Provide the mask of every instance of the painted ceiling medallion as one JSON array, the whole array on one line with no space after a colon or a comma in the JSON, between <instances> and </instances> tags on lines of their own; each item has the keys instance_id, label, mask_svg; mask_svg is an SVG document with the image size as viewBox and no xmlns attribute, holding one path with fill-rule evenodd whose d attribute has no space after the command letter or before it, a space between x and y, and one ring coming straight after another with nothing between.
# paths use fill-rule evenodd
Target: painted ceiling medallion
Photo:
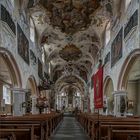
<instances>
[{"instance_id":1,"label":"painted ceiling medallion","mask_svg":"<svg viewBox=\"0 0 140 140\"><path fill-rule=\"evenodd\" d=\"M78 48L73 44L69 44L65 46L59 53L61 58L67 61L73 61L74 60L75 61L82 57L82 53L80 49Z\"/></svg>"},{"instance_id":2,"label":"painted ceiling medallion","mask_svg":"<svg viewBox=\"0 0 140 140\"><path fill-rule=\"evenodd\" d=\"M73 34L78 31L83 30L85 30L90 24L92 19L91 14L92 14L100 7L100 3L99 0L40 0L40 2L47 10L46 14L49 14L46 16L50 17L50 22L53 27L59 27L62 32L69 34Z\"/></svg>"}]
</instances>

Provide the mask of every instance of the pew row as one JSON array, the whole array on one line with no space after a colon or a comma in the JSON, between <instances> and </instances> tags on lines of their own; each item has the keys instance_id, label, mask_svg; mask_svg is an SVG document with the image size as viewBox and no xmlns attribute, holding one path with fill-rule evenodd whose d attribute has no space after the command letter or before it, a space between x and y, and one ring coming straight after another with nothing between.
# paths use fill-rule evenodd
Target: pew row
<instances>
[{"instance_id":1,"label":"pew row","mask_svg":"<svg viewBox=\"0 0 140 140\"><path fill-rule=\"evenodd\" d=\"M48 140L51 135L54 131L58 125L63 119L63 114L61 113L51 113L49 114L32 115L24 116L18 116L0 117L0 139L4 139L19 140Z\"/></svg>"},{"instance_id":2,"label":"pew row","mask_svg":"<svg viewBox=\"0 0 140 140\"><path fill-rule=\"evenodd\" d=\"M90 138L92 140L140 140L140 117L134 118L136 117L119 117L119 118L112 116L106 116L95 114L90 114L85 113L81 114L78 114L76 117L77 121L79 121L84 130Z\"/></svg>"}]
</instances>

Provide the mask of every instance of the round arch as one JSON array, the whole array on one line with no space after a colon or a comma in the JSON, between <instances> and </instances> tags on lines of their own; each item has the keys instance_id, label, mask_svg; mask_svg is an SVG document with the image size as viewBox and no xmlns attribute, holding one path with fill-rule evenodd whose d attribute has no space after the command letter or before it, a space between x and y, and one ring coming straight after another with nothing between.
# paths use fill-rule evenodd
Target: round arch
<instances>
[{"instance_id":1,"label":"round arch","mask_svg":"<svg viewBox=\"0 0 140 140\"><path fill-rule=\"evenodd\" d=\"M33 75L32 75L28 78L27 83L27 87L26 85L27 89L29 89L31 91L31 95L38 95L38 90L36 81Z\"/></svg>"},{"instance_id":2,"label":"round arch","mask_svg":"<svg viewBox=\"0 0 140 140\"><path fill-rule=\"evenodd\" d=\"M84 91L87 92L87 85L84 80L80 77L74 74L70 75L73 76L80 80L82 82L84 86ZM63 76L61 76L57 81L56 80L55 87L57 87L57 85L62 79L66 77L64 74Z\"/></svg>"},{"instance_id":3,"label":"round arch","mask_svg":"<svg viewBox=\"0 0 140 140\"><path fill-rule=\"evenodd\" d=\"M139 78L140 72L140 49L135 49L137 50L132 51L128 56L124 62L124 63L121 70L119 77L118 85L118 89L119 89L123 90L127 92L127 99L128 103L127 112L132 114L135 115L140 115L140 93L140 76Z\"/></svg>"},{"instance_id":4,"label":"round arch","mask_svg":"<svg viewBox=\"0 0 140 140\"><path fill-rule=\"evenodd\" d=\"M108 114L110 111L110 113L113 112L113 107L114 109L113 102L114 100L112 92L114 91L113 81L110 76L107 76L104 81L104 88L103 86L104 95L105 99L104 99L106 103L107 110Z\"/></svg>"},{"instance_id":5,"label":"round arch","mask_svg":"<svg viewBox=\"0 0 140 140\"><path fill-rule=\"evenodd\" d=\"M9 72L12 83L13 88L14 87L21 88L22 87L22 83L20 71L17 64L15 59L11 53L11 52L7 50L4 48L0 48L0 55L7 67L8 71Z\"/></svg>"},{"instance_id":6,"label":"round arch","mask_svg":"<svg viewBox=\"0 0 140 140\"><path fill-rule=\"evenodd\" d=\"M140 58L140 49L135 49L137 50L132 51L125 60L121 69L118 80L117 89L120 90L125 90L127 87L127 83L129 75L127 74L131 71L130 70L132 67L135 61L139 56Z\"/></svg>"},{"instance_id":7,"label":"round arch","mask_svg":"<svg viewBox=\"0 0 140 140\"><path fill-rule=\"evenodd\" d=\"M61 87L57 90L61 92L63 89L69 86L70 86L69 84L65 84L61 86L59 86ZM73 84L71 84L71 87L72 86L76 89L78 90L76 91L80 91L82 94L82 91L79 86L77 86Z\"/></svg>"}]
</instances>

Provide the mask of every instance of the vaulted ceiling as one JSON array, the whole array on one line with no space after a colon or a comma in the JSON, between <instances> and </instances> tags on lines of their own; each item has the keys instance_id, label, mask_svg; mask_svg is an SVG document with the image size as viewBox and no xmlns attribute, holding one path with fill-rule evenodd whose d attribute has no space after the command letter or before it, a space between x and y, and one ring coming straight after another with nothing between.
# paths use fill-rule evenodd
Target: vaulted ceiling
<instances>
[{"instance_id":1,"label":"vaulted ceiling","mask_svg":"<svg viewBox=\"0 0 140 140\"><path fill-rule=\"evenodd\" d=\"M87 77L91 74L94 63L98 52L102 46L103 36L107 23L111 20L113 13L112 8L113 2L110 0L37 0L34 2L33 0L28 3L27 2L28 12L34 23L38 37L38 41L40 45L45 49L47 56L47 62L52 64L53 78L59 88L59 89L70 86L77 87L81 90L83 90L82 88L87 82ZM69 79L70 82L65 82ZM78 86L80 82L81 86ZM75 76L75 78L71 77Z\"/></svg>"}]
</instances>

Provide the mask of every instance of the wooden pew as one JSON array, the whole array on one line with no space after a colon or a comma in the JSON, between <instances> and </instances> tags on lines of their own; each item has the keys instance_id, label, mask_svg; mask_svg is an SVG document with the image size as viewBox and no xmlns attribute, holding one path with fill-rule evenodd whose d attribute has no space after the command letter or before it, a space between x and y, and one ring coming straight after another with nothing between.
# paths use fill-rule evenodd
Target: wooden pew
<instances>
[{"instance_id":1,"label":"wooden pew","mask_svg":"<svg viewBox=\"0 0 140 140\"><path fill-rule=\"evenodd\" d=\"M83 127L85 131L92 140L100 139L101 140L127 140L131 138L132 137L137 139L135 140L139 140L140 139L139 134L140 136L140 118L134 118L130 117L132 118L126 117L128 118L121 117L123 118L118 118L111 116L105 116L94 114L89 114L86 113L82 114L78 114L80 115L76 117L77 119ZM122 130L122 134L121 132Z\"/></svg>"},{"instance_id":2,"label":"wooden pew","mask_svg":"<svg viewBox=\"0 0 140 140\"><path fill-rule=\"evenodd\" d=\"M21 139L25 140L24 137L19 138L22 134L23 133L25 134L23 135L30 137L31 139L32 140L38 139L39 140L48 140L49 136L53 133L54 130L62 119L63 119L63 114L57 113L52 113L50 114L32 115L27 116L7 117L0 117L0 129L2 132L0 134L6 135L5 134L6 130L7 132L7 134L11 133L14 137L18 137L18 139L23 140ZM0 138L2 138L2 135L0 135ZM28 129L28 134L27 132ZM7 136L8 138L8 134Z\"/></svg>"},{"instance_id":3,"label":"wooden pew","mask_svg":"<svg viewBox=\"0 0 140 140\"><path fill-rule=\"evenodd\" d=\"M140 140L140 129L138 130L129 129L131 130L122 129L124 130L112 130L110 134L112 135L108 137L108 140L125 140L123 139L132 140ZM115 134L117 135L114 135Z\"/></svg>"},{"instance_id":4,"label":"wooden pew","mask_svg":"<svg viewBox=\"0 0 140 140\"><path fill-rule=\"evenodd\" d=\"M139 122L140 120L134 119L125 118L123 119L115 118L115 119L108 122L106 121L102 121L100 124L100 130L99 132L101 137L99 137L103 140L107 140L106 139L110 140L114 139L112 140L128 140L128 136L129 137L132 135L136 137L139 137L140 139L139 135L140 137L140 122Z\"/></svg>"},{"instance_id":5,"label":"wooden pew","mask_svg":"<svg viewBox=\"0 0 140 140\"><path fill-rule=\"evenodd\" d=\"M3 128L1 129L0 130L0 134L1 138L10 138L13 140L25 138L24 139L34 140L33 134L32 136L31 134L32 132L30 131L33 131L28 128L23 128L25 129L21 128L23 129L11 128ZM16 136L15 134L16 132ZM18 134L20 135L17 135ZM8 137L7 136L8 134Z\"/></svg>"}]
</instances>

